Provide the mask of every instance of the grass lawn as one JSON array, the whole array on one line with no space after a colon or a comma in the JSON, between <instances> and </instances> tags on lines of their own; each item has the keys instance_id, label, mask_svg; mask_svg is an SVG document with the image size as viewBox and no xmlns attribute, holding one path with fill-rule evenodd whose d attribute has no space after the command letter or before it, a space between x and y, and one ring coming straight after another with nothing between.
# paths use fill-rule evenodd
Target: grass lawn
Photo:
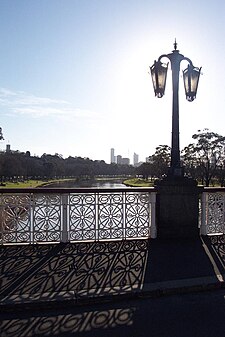
<instances>
[{"instance_id":1,"label":"grass lawn","mask_svg":"<svg viewBox=\"0 0 225 337\"><path fill-rule=\"evenodd\" d=\"M49 181L43 180L30 180L19 182L4 182L5 186L0 186L0 188L34 188L43 186L48 184L52 182L56 182L61 181L71 180L71 179L58 179L54 180L47 180Z\"/></svg>"},{"instance_id":2,"label":"grass lawn","mask_svg":"<svg viewBox=\"0 0 225 337\"><path fill-rule=\"evenodd\" d=\"M128 179L122 182L127 186L136 187L152 187L154 183L155 182L139 178L131 178L133 179Z\"/></svg>"},{"instance_id":3,"label":"grass lawn","mask_svg":"<svg viewBox=\"0 0 225 337\"><path fill-rule=\"evenodd\" d=\"M38 186L41 186L44 182L40 180L26 180L28 181L18 182L4 182L4 185L6 186L0 186L0 188L30 188L34 188Z\"/></svg>"}]
</instances>

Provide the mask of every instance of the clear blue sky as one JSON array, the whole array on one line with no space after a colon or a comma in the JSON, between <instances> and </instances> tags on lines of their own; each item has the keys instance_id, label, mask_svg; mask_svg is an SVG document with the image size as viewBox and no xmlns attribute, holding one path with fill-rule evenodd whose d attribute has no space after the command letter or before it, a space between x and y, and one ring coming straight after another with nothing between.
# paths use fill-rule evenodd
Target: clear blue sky
<instances>
[{"instance_id":1,"label":"clear blue sky","mask_svg":"<svg viewBox=\"0 0 225 337\"><path fill-rule=\"evenodd\" d=\"M110 161L110 148L114 147L117 154L132 157L133 152L139 153L140 161L151 155L159 144L171 145L171 71L168 72L166 94L162 99L155 98L148 67L162 54L172 52L175 36L180 52L191 59L195 66L202 66L202 75L200 79L197 99L191 103L185 100L182 77L180 85L180 126L181 148L192 142L191 136L199 129L208 128L225 136L225 70L223 63L225 52L225 1L217 0L208 2L196 0L183 1L122 0L0 0L0 125L3 129L5 141L0 144L0 149L5 149L6 143L10 143L12 149L23 151L30 150L32 155L40 155L44 153L79 156ZM186 68L186 64L182 64L182 68Z\"/></svg>"}]
</instances>

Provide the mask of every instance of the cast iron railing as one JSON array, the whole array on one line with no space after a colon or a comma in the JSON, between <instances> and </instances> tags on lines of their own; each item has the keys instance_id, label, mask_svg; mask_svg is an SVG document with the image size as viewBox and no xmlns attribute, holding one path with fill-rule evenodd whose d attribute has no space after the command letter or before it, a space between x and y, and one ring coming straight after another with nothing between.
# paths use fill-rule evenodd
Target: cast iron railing
<instances>
[{"instance_id":1,"label":"cast iron railing","mask_svg":"<svg viewBox=\"0 0 225 337\"><path fill-rule=\"evenodd\" d=\"M201 202L200 223L200 235L212 235L225 234L225 188L219 188L207 187L209 188L204 188L203 192L201 196Z\"/></svg>"},{"instance_id":2,"label":"cast iron railing","mask_svg":"<svg viewBox=\"0 0 225 337\"><path fill-rule=\"evenodd\" d=\"M95 241L106 240L118 240L156 237L155 209L156 195L154 188L132 188L110 189L67 189L40 188L36 189L2 189L0 196L0 239L2 244L31 243Z\"/></svg>"},{"instance_id":3,"label":"cast iron railing","mask_svg":"<svg viewBox=\"0 0 225 337\"><path fill-rule=\"evenodd\" d=\"M152 188L88 189L39 188L41 189L2 189L0 195L0 244L66 242L99 241L147 238L157 238L156 219L156 190ZM199 225L201 235L225 234L225 188L205 188L200 190L201 198L199 216L200 220Z\"/></svg>"}]
</instances>

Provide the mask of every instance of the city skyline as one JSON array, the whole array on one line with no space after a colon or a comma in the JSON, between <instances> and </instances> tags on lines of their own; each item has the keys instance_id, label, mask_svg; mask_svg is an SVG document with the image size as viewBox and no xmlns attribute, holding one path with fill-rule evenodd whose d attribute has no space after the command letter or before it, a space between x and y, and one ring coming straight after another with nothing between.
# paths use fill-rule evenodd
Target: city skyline
<instances>
[{"instance_id":1,"label":"city skyline","mask_svg":"<svg viewBox=\"0 0 225 337\"><path fill-rule=\"evenodd\" d=\"M126 156L121 155L121 154L119 151L116 155L115 148L110 148L110 163L125 164L130 164L136 166L140 163L139 160L139 155L135 152L134 151L132 157L130 157L130 152L128 149L128 155Z\"/></svg>"},{"instance_id":2,"label":"city skyline","mask_svg":"<svg viewBox=\"0 0 225 337\"><path fill-rule=\"evenodd\" d=\"M112 148L110 150L110 160L107 162L110 163L124 164L131 165L135 165L133 166L140 164L138 159L139 157L139 155L134 152L132 158L133 156L133 162L130 157L123 157L123 156L119 154L115 155L115 150L116 149ZM28 152L30 153L29 149L23 150L25 151L20 151L17 149L13 149L11 148L11 144L7 143L6 142L6 146L3 150L1 147L0 152L19 152L24 153ZM57 153L48 153L44 152L43 154L55 155ZM93 160L97 160L94 158L89 158L89 159ZM32 157L36 155L31 153ZM82 156L80 157L85 158L87 157L82 157ZM126 161L129 159L129 162ZM119 157L119 161L118 163L118 159ZM66 158L65 156L64 160ZM60 155L59 153L58 155ZM40 157L39 155L38 157Z\"/></svg>"},{"instance_id":3,"label":"city skyline","mask_svg":"<svg viewBox=\"0 0 225 337\"><path fill-rule=\"evenodd\" d=\"M149 68L160 55L170 53L176 38L180 52L192 60L194 65L202 68L196 101L186 102L182 79L180 83L180 149L193 142L191 136L199 130L207 128L222 135L224 134L224 115L225 103L223 99L225 68L216 69L219 60L225 51L224 30L225 3L221 0L202 5L202 1L189 0L188 7L196 9L189 15L186 4L177 0L161 4L147 0L139 2L132 0L114 1L90 0L81 1L71 0L28 1L0 0L0 29L1 51L0 78L0 102L1 126L5 140L0 142L0 148L5 149L6 143L10 143L12 149L17 149L22 152L28 150L34 155L40 156L44 153L87 157L94 160L103 160L108 163L111 144L126 157L127 149L135 149L141 161L153 153L158 145L171 145L172 105L171 70L168 71L165 96L161 99L155 98ZM181 71L188 66L183 62Z\"/></svg>"}]
</instances>

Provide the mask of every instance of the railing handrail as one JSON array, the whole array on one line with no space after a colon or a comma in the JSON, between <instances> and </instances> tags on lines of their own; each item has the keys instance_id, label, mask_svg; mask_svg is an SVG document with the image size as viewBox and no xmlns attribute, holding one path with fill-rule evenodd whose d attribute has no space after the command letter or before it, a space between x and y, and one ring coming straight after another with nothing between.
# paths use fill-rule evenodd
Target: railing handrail
<instances>
[{"instance_id":1,"label":"railing handrail","mask_svg":"<svg viewBox=\"0 0 225 337\"><path fill-rule=\"evenodd\" d=\"M202 192L225 192L225 187L203 187L202 190Z\"/></svg>"},{"instance_id":2,"label":"railing handrail","mask_svg":"<svg viewBox=\"0 0 225 337\"><path fill-rule=\"evenodd\" d=\"M63 194L66 193L108 193L132 191L133 192L156 192L156 188L154 187L133 187L111 188L95 188L97 187L89 188L63 188L58 187L54 188L46 187L38 187L36 188L0 188L0 194L4 194L11 193L11 194L16 193L22 194L27 193L32 193L37 194L44 193L42 194L53 193Z\"/></svg>"},{"instance_id":3,"label":"railing handrail","mask_svg":"<svg viewBox=\"0 0 225 337\"><path fill-rule=\"evenodd\" d=\"M118 192L124 192L128 191L141 192L147 191L145 192L157 192L157 188L156 186L150 187L135 187L127 186L125 187L109 188L87 187L72 188L56 187L38 187L34 188L30 187L22 188L18 188L14 187L10 188L0 188L0 194L11 193L32 193L36 194L41 193L57 193L61 194L66 193L79 193L97 192L101 193ZM202 185L198 186L199 193L208 192L225 192L225 187L209 187L201 186Z\"/></svg>"}]
</instances>

